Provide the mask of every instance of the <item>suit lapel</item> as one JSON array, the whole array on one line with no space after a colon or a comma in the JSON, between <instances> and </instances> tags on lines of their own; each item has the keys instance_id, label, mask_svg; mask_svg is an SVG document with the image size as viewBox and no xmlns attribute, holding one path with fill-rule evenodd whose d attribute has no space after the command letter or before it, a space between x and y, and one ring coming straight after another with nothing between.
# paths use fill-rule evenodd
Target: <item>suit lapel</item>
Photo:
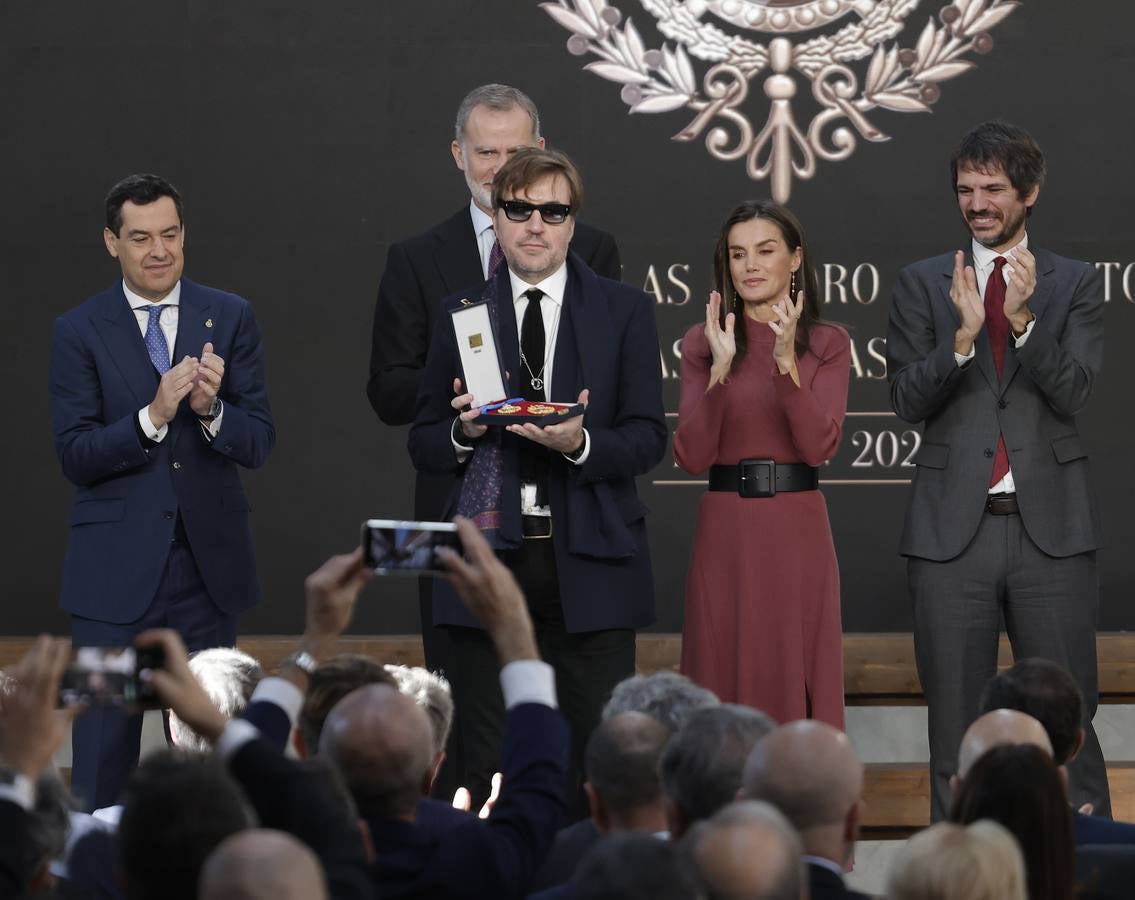
<instances>
[{"instance_id":1,"label":"suit lapel","mask_svg":"<svg viewBox=\"0 0 1135 900\"><path fill-rule=\"evenodd\" d=\"M434 236L436 242L435 257L438 274L449 295L485 281L477 241L468 207L465 207L435 231Z\"/></svg>"},{"instance_id":2,"label":"suit lapel","mask_svg":"<svg viewBox=\"0 0 1135 900\"><path fill-rule=\"evenodd\" d=\"M508 375L506 386L506 396L519 396L522 392L520 386L520 354L518 330L512 293L512 289L507 267L502 265L496 277L496 289L498 317L498 332L497 336L502 364Z\"/></svg>"},{"instance_id":3,"label":"suit lapel","mask_svg":"<svg viewBox=\"0 0 1135 900\"><path fill-rule=\"evenodd\" d=\"M113 361L135 398L139 409L153 401L157 383L157 374L146 350L136 315L130 307L120 284L105 295L100 315L96 317L95 325Z\"/></svg>"},{"instance_id":4,"label":"suit lapel","mask_svg":"<svg viewBox=\"0 0 1135 900\"><path fill-rule=\"evenodd\" d=\"M174 364L186 356L200 357L205 343L213 341L214 327L211 304L195 283L183 278L180 300L176 341L172 360Z\"/></svg>"}]
</instances>

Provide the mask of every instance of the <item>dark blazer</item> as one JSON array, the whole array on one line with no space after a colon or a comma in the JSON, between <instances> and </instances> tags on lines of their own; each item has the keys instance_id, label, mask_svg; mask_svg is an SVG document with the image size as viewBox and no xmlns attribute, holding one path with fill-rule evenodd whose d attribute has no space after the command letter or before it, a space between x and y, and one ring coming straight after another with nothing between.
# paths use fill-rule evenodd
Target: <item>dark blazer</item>
<instances>
[{"instance_id":1,"label":"dark blazer","mask_svg":"<svg viewBox=\"0 0 1135 900\"><path fill-rule=\"evenodd\" d=\"M558 453L549 453L548 485L555 553L566 627L569 632L645 627L653 622L653 583L644 521L646 509L636 494L635 477L651 470L664 456L668 434L661 397L661 372L653 300L642 291L595 275L577 256L569 253L567 284L556 343L550 401L574 402L585 386L592 393L583 423L590 436L590 452L584 465L575 466ZM463 474L451 441L453 380L461 370L452 326L436 328L408 442L411 456L419 472ZM502 433L503 483L501 502L502 535L521 538L518 454L522 437ZM505 370L514 374L520 371L518 334L507 267L501 267L498 278L499 348ZM446 582L436 584L434 596L434 623L479 627ZM442 306L447 312L460 306L462 298L482 295L480 288L448 298ZM455 510L459 481L446 508L447 516Z\"/></svg>"},{"instance_id":2,"label":"dark blazer","mask_svg":"<svg viewBox=\"0 0 1135 900\"><path fill-rule=\"evenodd\" d=\"M1112 844L1098 845L1084 845L1076 847L1076 862L1075 880L1078 900L1129 900L1135 892L1135 847Z\"/></svg>"},{"instance_id":3,"label":"dark blazer","mask_svg":"<svg viewBox=\"0 0 1135 900\"><path fill-rule=\"evenodd\" d=\"M237 467L256 468L265 462L276 438L265 383L261 337L251 306L244 299L182 279L175 359L198 354L208 340L226 363L220 395L225 407L219 434L210 442L187 403L182 403L165 439L152 449L144 446L137 430L136 413L153 400L159 380L120 282L55 320L50 375L55 447L65 475L76 487L62 586L62 606L72 614L105 622L128 624L143 614L158 588L178 514L211 600L227 614L252 606L259 598L247 502Z\"/></svg>"},{"instance_id":4,"label":"dark blazer","mask_svg":"<svg viewBox=\"0 0 1135 900\"><path fill-rule=\"evenodd\" d=\"M570 825L558 832L548 855L533 881L532 890L538 891L563 885L571 879L584 856L599 841L601 836L593 820L588 818Z\"/></svg>"},{"instance_id":5,"label":"dark blazer","mask_svg":"<svg viewBox=\"0 0 1135 900\"><path fill-rule=\"evenodd\" d=\"M1087 456L1075 419L1089 398L1103 362L1103 298L1099 274L1087 263L1065 259L1035 248L1038 284L1028 304L1037 317L1027 342L1018 351L1010 335L1002 379L998 380L987 333L983 330L976 339L975 360L960 368L954 361L953 336L961 321L949 297L953 253L915 263L901 272L894 293L887 339L888 374L893 408L902 420L924 424L922 445L913 459L916 466L900 553L942 562L955 557L969 544L981 521L999 432L1003 434L1016 487L1021 519L1032 541L1049 556L1064 557L1096 549L1101 543L1100 524L1089 481Z\"/></svg>"},{"instance_id":6,"label":"dark blazer","mask_svg":"<svg viewBox=\"0 0 1135 900\"><path fill-rule=\"evenodd\" d=\"M565 815L564 786L569 728L559 711L538 703L516 705L506 713L502 761L503 783L501 794L490 816L484 820L472 817L443 829L426 828L414 822L367 818L377 858L373 868L379 897L388 898L523 898Z\"/></svg>"},{"instance_id":7,"label":"dark blazer","mask_svg":"<svg viewBox=\"0 0 1135 900\"><path fill-rule=\"evenodd\" d=\"M1076 845L1101 845L1120 844L1135 845L1135 824L1116 821L1100 816L1086 815L1073 810L1073 820L1074 836Z\"/></svg>"},{"instance_id":8,"label":"dark blazer","mask_svg":"<svg viewBox=\"0 0 1135 900\"><path fill-rule=\"evenodd\" d=\"M851 898L851 900L867 900L867 895L848 889L842 877L829 869L809 862L807 866L811 900L839 900L839 898Z\"/></svg>"},{"instance_id":9,"label":"dark blazer","mask_svg":"<svg viewBox=\"0 0 1135 900\"><path fill-rule=\"evenodd\" d=\"M261 827L287 831L309 846L319 859L326 876L331 900L367 900L376 896L369 872L362 834L355 819L348 815L328 793L323 779L294 761L281 755L277 748L261 737L242 745L228 761L228 769L244 791L255 811Z\"/></svg>"},{"instance_id":10,"label":"dark blazer","mask_svg":"<svg viewBox=\"0 0 1135 900\"><path fill-rule=\"evenodd\" d=\"M34 874L35 866L42 861L34 859L33 842L30 836L31 816L21 805L6 799L0 799L0 900L7 900L24 896L24 891Z\"/></svg>"},{"instance_id":11,"label":"dark blazer","mask_svg":"<svg viewBox=\"0 0 1135 900\"><path fill-rule=\"evenodd\" d=\"M483 283L484 275L468 204L450 218L415 237L391 245L379 288L374 319L367 395L381 422L393 426L410 424L414 420L415 403L442 299ZM619 253L612 235L577 221L571 247L597 273L618 281L622 275ZM439 519L452 486L452 475L419 474L415 487L415 516L426 519Z\"/></svg>"}]
</instances>

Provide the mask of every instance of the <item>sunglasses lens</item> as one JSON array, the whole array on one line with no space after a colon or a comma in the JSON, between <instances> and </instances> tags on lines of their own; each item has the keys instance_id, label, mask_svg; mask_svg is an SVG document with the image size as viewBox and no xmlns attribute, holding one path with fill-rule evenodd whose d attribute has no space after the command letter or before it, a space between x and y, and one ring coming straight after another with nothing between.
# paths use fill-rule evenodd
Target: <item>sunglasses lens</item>
<instances>
[{"instance_id":1,"label":"sunglasses lens","mask_svg":"<svg viewBox=\"0 0 1135 900\"><path fill-rule=\"evenodd\" d=\"M533 205L522 201L512 200L507 201L503 201L501 205L505 212L506 216L510 221L519 222L525 222L530 218L535 208Z\"/></svg>"}]
</instances>

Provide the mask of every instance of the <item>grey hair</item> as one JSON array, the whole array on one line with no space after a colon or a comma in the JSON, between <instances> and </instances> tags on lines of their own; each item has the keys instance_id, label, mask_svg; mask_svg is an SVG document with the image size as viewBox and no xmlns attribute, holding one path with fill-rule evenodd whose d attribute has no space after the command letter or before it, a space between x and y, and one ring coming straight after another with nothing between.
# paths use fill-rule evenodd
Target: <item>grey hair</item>
<instances>
[{"instance_id":1,"label":"grey hair","mask_svg":"<svg viewBox=\"0 0 1135 900\"><path fill-rule=\"evenodd\" d=\"M734 800L741 785L743 772L748 756L756 744L776 727L772 719L759 710L736 704L721 704L695 711L681 730L672 737L664 749L659 765L659 775L664 793L675 803L688 824L707 818Z\"/></svg>"},{"instance_id":2,"label":"grey hair","mask_svg":"<svg viewBox=\"0 0 1135 900\"><path fill-rule=\"evenodd\" d=\"M661 722L673 732L679 732L692 712L699 709L718 705L720 701L713 692L696 684L687 677L671 671L660 671L647 675L636 675L626 679L616 685L609 700L603 709L601 716L604 720L621 713L631 711L647 714Z\"/></svg>"},{"instance_id":3,"label":"grey hair","mask_svg":"<svg viewBox=\"0 0 1135 900\"><path fill-rule=\"evenodd\" d=\"M235 648L219 647L197 651L189 658L189 668L218 710L227 718L234 718L246 707L253 691L264 675L261 665L255 658ZM194 731L178 717L170 717L170 733L174 744L180 748L204 752L211 749L211 743Z\"/></svg>"},{"instance_id":4,"label":"grey hair","mask_svg":"<svg viewBox=\"0 0 1135 900\"><path fill-rule=\"evenodd\" d=\"M458 109L455 125L455 139L460 145L464 142L468 120L474 108L478 106L484 106L494 111L505 112L519 106L527 112L532 123L532 139L537 142L540 137L540 126L538 110L530 97L518 89L504 84L490 83L475 88L465 96Z\"/></svg>"},{"instance_id":5,"label":"grey hair","mask_svg":"<svg viewBox=\"0 0 1135 900\"><path fill-rule=\"evenodd\" d=\"M416 703L425 710L429 718L433 735L433 748L435 753L441 752L445 749L452 722L454 710L450 684L445 678L424 668L388 664L383 667L396 681L400 692L413 698Z\"/></svg>"},{"instance_id":6,"label":"grey hair","mask_svg":"<svg viewBox=\"0 0 1135 900\"><path fill-rule=\"evenodd\" d=\"M749 895L756 900L799 900L807 877L801 857L803 850L801 840L786 817L771 804L763 801L745 800L727 805L707 820L697 823L689 833L686 845L692 859L713 898L734 897L733 891L714 885L714 873L697 864L700 848L714 833L738 827L758 826L774 833L780 841L783 852L778 869L766 873L769 878L758 894Z\"/></svg>"}]
</instances>

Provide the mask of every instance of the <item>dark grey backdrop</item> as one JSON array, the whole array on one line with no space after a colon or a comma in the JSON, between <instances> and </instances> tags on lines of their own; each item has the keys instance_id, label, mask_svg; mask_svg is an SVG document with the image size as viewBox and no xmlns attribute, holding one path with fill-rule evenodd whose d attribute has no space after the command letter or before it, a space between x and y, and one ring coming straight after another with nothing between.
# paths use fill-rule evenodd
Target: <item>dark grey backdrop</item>
<instances>
[{"instance_id":1,"label":"dark grey backdrop","mask_svg":"<svg viewBox=\"0 0 1135 900\"><path fill-rule=\"evenodd\" d=\"M539 104L549 142L575 156L584 171L589 195L584 217L618 235L628 282L646 285L652 266L663 289L658 312L665 364L676 375L670 344L703 313L711 243L730 206L770 189L745 177L743 165L710 160L700 140L682 145L668 139L689 121L689 112L628 116L617 85L586 72L565 47L568 34L534 3L520 0L328 0L113 2L7 0L0 8L0 141L4 194L0 274L7 319L0 338L7 415L0 455L6 503L3 634L66 629L56 598L71 494L53 455L46 383L52 318L113 281L118 269L101 248L101 199L107 187L128 171L155 170L177 183L187 199L187 275L250 298L263 326L279 443L267 467L248 476L265 601L242 621L246 633L298 629L302 576L329 554L352 546L361 518L410 514L412 474L404 452L405 433L380 426L364 395L374 296L389 243L421 230L467 202L467 192L448 155L454 109L467 88L493 79L523 86ZM1000 115L1030 128L1047 151L1051 174L1029 231L1033 242L1069 256L1111 264L1106 371L1083 422L1097 473L1110 544L1101 557L1104 629L1130 626L1135 557L1127 549L1135 528L1132 416L1135 255L1131 173L1134 10L1122 0L1070 4L1029 0L993 30L995 46L974 71L945 83L932 115L876 111L870 116L893 140L861 145L847 162L823 163L814 181L796 181L791 201L829 272L874 265L881 280L873 303L841 302L836 289L826 313L850 325L864 372L853 381L843 449L826 473L828 496L844 582L844 619L847 630L902 630L909 627L903 564L895 554L906 486L862 482L906 479L910 470L891 462L891 440L910 446L909 429L891 416L880 357L891 285L900 264L965 245L945 170L949 149L971 124ZM668 459L641 486L650 507L661 630L677 630L698 486L653 484L683 478ZM357 618L358 631L402 633L417 626L412 586L405 582L369 588ZM653 48L661 42L640 3L617 0ZM907 47L943 0L924 0L901 37ZM746 111L764 121L758 78ZM677 380L668 380L666 408L677 409ZM666 279L671 266L693 296Z\"/></svg>"}]
</instances>

